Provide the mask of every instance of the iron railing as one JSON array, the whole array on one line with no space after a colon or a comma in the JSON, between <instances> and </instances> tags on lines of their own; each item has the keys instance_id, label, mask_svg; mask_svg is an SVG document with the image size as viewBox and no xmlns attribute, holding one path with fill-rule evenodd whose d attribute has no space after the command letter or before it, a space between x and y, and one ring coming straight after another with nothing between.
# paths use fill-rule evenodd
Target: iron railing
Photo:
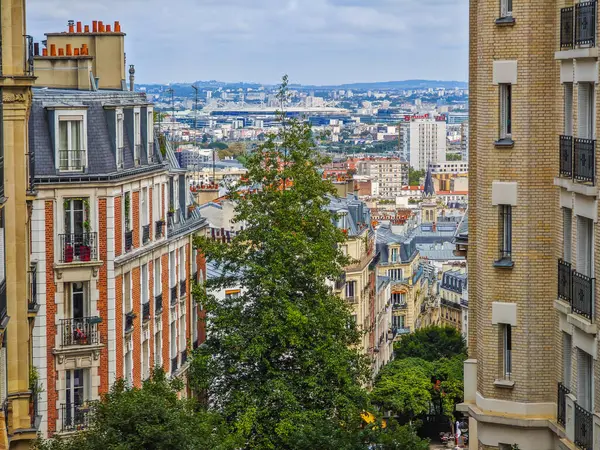
<instances>
[{"instance_id":1,"label":"iron railing","mask_svg":"<svg viewBox=\"0 0 600 450\"><path fill-rule=\"evenodd\" d=\"M128 252L132 250L133 246L133 232L132 230L130 231L126 231L125 234L125 252Z\"/></svg>"},{"instance_id":2,"label":"iron railing","mask_svg":"<svg viewBox=\"0 0 600 450\"><path fill-rule=\"evenodd\" d=\"M561 177L566 177L571 178L573 174L573 137L569 136L561 135L559 138L560 164L560 169L559 173Z\"/></svg>"},{"instance_id":3,"label":"iron railing","mask_svg":"<svg viewBox=\"0 0 600 450\"><path fill-rule=\"evenodd\" d=\"M150 302L147 302L142 304L142 315L143 321L148 321L150 318Z\"/></svg>"},{"instance_id":4,"label":"iron railing","mask_svg":"<svg viewBox=\"0 0 600 450\"><path fill-rule=\"evenodd\" d=\"M67 432L80 431L89 427L89 408L82 405L74 404L61 404L61 413L62 423L61 432Z\"/></svg>"},{"instance_id":5,"label":"iron railing","mask_svg":"<svg viewBox=\"0 0 600 450\"><path fill-rule=\"evenodd\" d=\"M187 291L186 280L181 280L180 283L180 296L182 297L186 295Z\"/></svg>"},{"instance_id":6,"label":"iron railing","mask_svg":"<svg viewBox=\"0 0 600 450\"><path fill-rule=\"evenodd\" d=\"M162 299L162 294L159 294L155 296L155 314L156 314L161 311L162 311L163 307L162 303L163 297Z\"/></svg>"},{"instance_id":7,"label":"iron railing","mask_svg":"<svg viewBox=\"0 0 600 450\"><path fill-rule=\"evenodd\" d=\"M37 306L37 265L33 264L31 267L29 273L29 289L28 310L31 311L35 311Z\"/></svg>"},{"instance_id":8,"label":"iron railing","mask_svg":"<svg viewBox=\"0 0 600 450\"><path fill-rule=\"evenodd\" d=\"M566 422L566 397L571 391L559 381L558 385L558 389L557 412L557 422L563 426L565 426Z\"/></svg>"},{"instance_id":9,"label":"iron railing","mask_svg":"<svg viewBox=\"0 0 600 450\"><path fill-rule=\"evenodd\" d=\"M97 248L97 232L87 232L85 233L79 233L63 234L59 235L59 238L61 253L59 258L61 263L70 263L74 261L81 262L98 261Z\"/></svg>"},{"instance_id":10,"label":"iron railing","mask_svg":"<svg viewBox=\"0 0 600 450\"><path fill-rule=\"evenodd\" d=\"M99 319L96 317L86 317L82 318L60 319L60 325L62 332L62 337L61 346L64 347L72 346L93 345L100 343L98 328Z\"/></svg>"},{"instance_id":11,"label":"iron railing","mask_svg":"<svg viewBox=\"0 0 600 450\"><path fill-rule=\"evenodd\" d=\"M595 279L579 273L576 271L572 271L572 311L585 317L592 322L593 312L594 288L594 283Z\"/></svg>"},{"instance_id":12,"label":"iron railing","mask_svg":"<svg viewBox=\"0 0 600 450\"><path fill-rule=\"evenodd\" d=\"M574 7L570 6L572 7L561 8L561 18L560 41L560 48L572 48L574 43Z\"/></svg>"},{"instance_id":13,"label":"iron railing","mask_svg":"<svg viewBox=\"0 0 600 450\"><path fill-rule=\"evenodd\" d=\"M558 298L567 301L571 304L572 292L572 285L573 281L571 264L559 258L558 263Z\"/></svg>"},{"instance_id":14,"label":"iron railing","mask_svg":"<svg viewBox=\"0 0 600 450\"><path fill-rule=\"evenodd\" d=\"M409 334L410 332L410 327L398 327L394 328L395 335L400 335Z\"/></svg>"},{"instance_id":15,"label":"iron railing","mask_svg":"<svg viewBox=\"0 0 600 450\"><path fill-rule=\"evenodd\" d=\"M589 182L593 184L595 181L595 140L588 139L574 138L574 170L573 177L576 181Z\"/></svg>"},{"instance_id":16,"label":"iron railing","mask_svg":"<svg viewBox=\"0 0 600 450\"><path fill-rule=\"evenodd\" d=\"M150 240L150 225L146 225L142 227L142 241L144 245L148 243Z\"/></svg>"},{"instance_id":17,"label":"iron railing","mask_svg":"<svg viewBox=\"0 0 600 450\"><path fill-rule=\"evenodd\" d=\"M127 333L133 330L134 324L135 314L132 312L130 312L125 314L125 332Z\"/></svg>"},{"instance_id":18,"label":"iron railing","mask_svg":"<svg viewBox=\"0 0 600 450\"><path fill-rule=\"evenodd\" d=\"M575 6L575 35L574 44L581 46L589 46L594 47L596 38L596 1L578 2Z\"/></svg>"},{"instance_id":19,"label":"iron railing","mask_svg":"<svg viewBox=\"0 0 600 450\"><path fill-rule=\"evenodd\" d=\"M58 166L60 171L65 171L80 172L85 170L87 164L86 159L86 150L59 150L59 162Z\"/></svg>"},{"instance_id":20,"label":"iron railing","mask_svg":"<svg viewBox=\"0 0 600 450\"><path fill-rule=\"evenodd\" d=\"M4 159L3 155L0 154L0 202L4 197Z\"/></svg>"},{"instance_id":21,"label":"iron railing","mask_svg":"<svg viewBox=\"0 0 600 450\"><path fill-rule=\"evenodd\" d=\"M171 286L170 292L171 290L171 300L170 298L171 304L172 306L176 304L177 300L177 294L178 286L176 285L172 287Z\"/></svg>"},{"instance_id":22,"label":"iron railing","mask_svg":"<svg viewBox=\"0 0 600 450\"><path fill-rule=\"evenodd\" d=\"M26 54L24 68L25 74L29 76L34 76L34 40L32 36L26 34L25 38L26 44Z\"/></svg>"},{"instance_id":23,"label":"iron railing","mask_svg":"<svg viewBox=\"0 0 600 450\"><path fill-rule=\"evenodd\" d=\"M163 237L164 232L164 228L165 222L162 220L160 220L155 222L155 239L159 239Z\"/></svg>"},{"instance_id":24,"label":"iron railing","mask_svg":"<svg viewBox=\"0 0 600 450\"><path fill-rule=\"evenodd\" d=\"M2 323L4 319L7 315L7 302L6 283L3 279L1 283L0 281L0 324Z\"/></svg>"},{"instance_id":25,"label":"iron railing","mask_svg":"<svg viewBox=\"0 0 600 450\"><path fill-rule=\"evenodd\" d=\"M575 402L575 437L574 441L577 446L584 450L593 450L593 421L592 414L577 404Z\"/></svg>"},{"instance_id":26,"label":"iron railing","mask_svg":"<svg viewBox=\"0 0 600 450\"><path fill-rule=\"evenodd\" d=\"M171 373L175 373L177 371L178 367L178 360L177 356L171 359Z\"/></svg>"},{"instance_id":27,"label":"iron railing","mask_svg":"<svg viewBox=\"0 0 600 450\"><path fill-rule=\"evenodd\" d=\"M406 302L402 303L393 303L392 305L392 309L395 310L400 310L407 309L408 306Z\"/></svg>"},{"instance_id":28,"label":"iron railing","mask_svg":"<svg viewBox=\"0 0 600 450\"><path fill-rule=\"evenodd\" d=\"M182 351L181 356L181 366L182 366L187 362L187 358L188 354L187 349L186 349Z\"/></svg>"}]
</instances>

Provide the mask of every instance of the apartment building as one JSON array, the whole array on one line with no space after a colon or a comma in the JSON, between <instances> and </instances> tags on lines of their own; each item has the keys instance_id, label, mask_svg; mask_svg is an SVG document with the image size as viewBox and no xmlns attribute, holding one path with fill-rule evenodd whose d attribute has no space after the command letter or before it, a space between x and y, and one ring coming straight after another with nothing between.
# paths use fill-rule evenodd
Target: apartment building
<instances>
[{"instance_id":1,"label":"apartment building","mask_svg":"<svg viewBox=\"0 0 600 450\"><path fill-rule=\"evenodd\" d=\"M388 158L372 158L361 160L357 164L358 175L362 175L369 176L377 180L378 188L378 195L383 198L394 198L401 195L403 186L408 186L408 177L409 165L404 159L390 157Z\"/></svg>"},{"instance_id":2,"label":"apartment building","mask_svg":"<svg viewBox=\"0 0 600 450\"><path fill-rule=\"evenodd\" d=\"M61 89L34 89L29 128L32 181L37 194L31 203L32 261L39 312L33 330L33 362L39 373L39 383L45 388L39 394L40 433L47 436L74 432L88 427L89 402L99 399L117 379L124 379L134 386L140 386L154 367L162 367L169 375L185 377L188 353L204 339L199 307L190 295L192 282L204 279L205 263L192 244L194 235L202 233L207 225L194 204L185 169L180 168L170 143L158 140L154 129L153 108L144 94L121 90L97 90L102 80L66 84L62 70L54 77L49 69L42 78L52 87L62 84ZM118 75L104 69L119 66L124 59L122 52L122 33L110 33L99 27L97 33L75 32L71 25L68 33L47 36L53 40L51 52L63 56L37 56L36 64L56 60L58 66L76 58L61 46L61 39L78 49L91 39L102 39L102 43L91 47L105 50L89 60L90 73L105 73L105 80L115 84Z\"/></svg>"},{"instance_id":3,"label":"apartment building","mask_svg":"<svg viewBox=\"0 0 600 450\"><path fill-rule=\"evenodd\" d=\"M466 269L455 264L451 265L447 264L443 268L439 275L441 279L439 285L440 309L440 321L441 325L451 327L456 329L462 333L464 327L463 320L467 320L467 315L463 307L463 294L467 286L467 278Z\"/></svg>"},{"instance_id":4,"label":"apartment building","mask_svg":"<svg viewBox=\"0 0 600 450\"><path fill-rule=\"evenodd\" d=\"M412 117L410 120L410 166L416 170L426 170L429 165L441 163L446 161L446 132L447 126L445 120L439 120L427 117Z\"/></svg>"},{"instance_id":5,"label":"apartment building","mask_svg":"<svg viewBox=\"0 0 600 450\"><path fill-rule=\"evenodd\" d=\"M28 177L29 169L27 131L27 122L31 104L31 87L34 81L25 22L25 2L21 0L0 0L0 34L1 38L0 91L2 106L0 110L1 131L0 136L0 406L0 448L26 450L36 438L38 421L36 399L30 389L31 327L36 318L37 309L30 289L30 249L28 231L30 224L30 203L34 195Z\"/></svg>"}]
</instances>

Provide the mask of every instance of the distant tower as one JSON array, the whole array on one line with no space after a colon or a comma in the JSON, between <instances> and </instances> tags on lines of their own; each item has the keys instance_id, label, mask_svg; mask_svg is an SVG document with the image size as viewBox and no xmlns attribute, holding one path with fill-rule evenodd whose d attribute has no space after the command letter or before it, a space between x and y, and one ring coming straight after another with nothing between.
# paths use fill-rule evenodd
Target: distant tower
<instances>
[{"instance_id":1,"label":"distant tower","mask_svg":"<svg viewBox=\"0 0 600 450\"><path fill-rule=\"evenodd\" d=\"M423 202L421 204L422 217L421 218L422 223L436 223L438 214L437 207L435 187L433 181L431 169L431 166L428 166L424 184L423 198Z\"/></svg>"},{"instance_id":2,"label":"distant tower","mask_svg":"<svg viewBox=\"0 0 600 450\"><path fill-rule=\"evenodd\" d=\"M129 67L130 81L130 91L134 91L135 70L135 66L134 65L130 65Z\"/></svg>"}]
</instances>

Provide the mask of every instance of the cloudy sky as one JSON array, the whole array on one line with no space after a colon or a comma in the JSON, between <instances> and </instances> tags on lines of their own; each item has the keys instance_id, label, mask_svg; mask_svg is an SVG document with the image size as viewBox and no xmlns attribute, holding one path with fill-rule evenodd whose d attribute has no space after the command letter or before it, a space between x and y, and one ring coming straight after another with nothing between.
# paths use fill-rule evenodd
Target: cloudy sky
<instances>
[{"instance_id":1,"label":"cloudy sky","mask_svg":"<svg viewBox=\"0 0 600 450\"><path fill-rule=\"evenodd\" d=\"M28 32L38 40L42 40L44 32L66 31L68 19L91 24L92 19L111 23L119 19L126 36L127 62L136 65L138 83L177 82L201 80L276 82L287 72L292 82L307 84L334 84L352 82L400 80L416 78L463 81L467 79L468 0L27 0Z\"/></svg>"}]
</instances>

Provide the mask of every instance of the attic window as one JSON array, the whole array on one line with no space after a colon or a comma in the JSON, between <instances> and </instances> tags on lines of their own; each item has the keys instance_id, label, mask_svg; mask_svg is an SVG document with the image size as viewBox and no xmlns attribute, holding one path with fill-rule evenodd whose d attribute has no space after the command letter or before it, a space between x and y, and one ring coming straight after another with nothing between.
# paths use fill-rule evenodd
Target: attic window
<instances>
[{"instance_id":1,"label":"attic window","mask_svg":"<svg viewBox=\"0 0 600 450\"><path fill-rule=\"evenodd\" d=\"M87 144L86 121L86 111L69 111L61 112L57 111L55 126L55 132L56 140L55 145L56 153L57 169L61 172L84 172L87 166Z\"/></svg>"}]
</instances>

